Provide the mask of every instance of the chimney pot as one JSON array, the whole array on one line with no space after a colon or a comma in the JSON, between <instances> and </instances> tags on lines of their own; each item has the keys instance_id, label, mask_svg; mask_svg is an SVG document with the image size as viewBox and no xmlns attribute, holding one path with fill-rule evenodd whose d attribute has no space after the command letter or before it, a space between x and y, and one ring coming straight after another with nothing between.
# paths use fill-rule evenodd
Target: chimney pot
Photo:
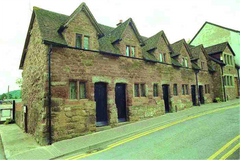
<instances>
[{"instance_id":1,"label":"chimney pot","mask_svg":"<svg viewBox=\"0 0 240 160\"><path fill-rule=\"evenodd\" d=\"M123 21L121 20L119 20L119 24L118 22L117 26L121 25Z\"/></svg>"}]
</instances>

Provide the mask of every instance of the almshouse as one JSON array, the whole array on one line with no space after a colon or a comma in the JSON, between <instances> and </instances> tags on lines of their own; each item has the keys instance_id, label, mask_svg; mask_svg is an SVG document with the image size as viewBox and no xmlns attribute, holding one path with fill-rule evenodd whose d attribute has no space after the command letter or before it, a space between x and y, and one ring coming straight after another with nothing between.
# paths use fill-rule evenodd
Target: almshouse
<instances>
[{"instance_id":1,"label":"almshouse","mask_svg":"<svg viewBox=\"0 0 240 160\"><path fill-rule=\"evenodd\" d=\"M225 62L211 55L201 46L190 46L183 40L170 44L164 32L161 31L149 38L141 36L134 22L131 18L123 22L118 23L116 28L109 27L98 23L84 2L69 16L60 14L34 7L32 16L19 68L23 70L22 102L25 110L18 110L16 118L18 124L28 132L34 135L40 144L45 144L94 132L98 126L108 125L114 126L124 121L137 121L146 118L162 115L168 112L174 112L205 103L209 103L218 97L225 101L227 92L229 100L238 97L237 92L227 91L222 92L226 87L220 83L223 79L221 69L225 68ZM235 74L236 70L233 66L229 75ZM229 78L229 84L233 84L232 88L236 87ZM234 55L231 48L228 53Z\"/></svg>"}]
</instances>

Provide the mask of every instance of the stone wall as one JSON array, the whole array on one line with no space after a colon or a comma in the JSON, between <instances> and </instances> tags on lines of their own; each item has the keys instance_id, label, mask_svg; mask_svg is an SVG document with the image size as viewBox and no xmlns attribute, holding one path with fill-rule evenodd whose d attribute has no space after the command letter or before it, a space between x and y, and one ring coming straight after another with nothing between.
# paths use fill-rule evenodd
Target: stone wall
<instances>
[{"instance_id":1,"label":"stone wall","mask_svg":"<svg viewBox=\"0 0 240 160\"><path fill-rule=\"evenodd\" d=\"M52 101L52 112L53 134L53 141L59 141L65 139L73 138L74 137L79 136L96 131L95 119L96 113L95 105L95 101L92 101L85 99L79 101L77 100L70 100L58 98L53 98Z\"/></svg>"},{"instance_id":2,"label":"stone wall","mask_svg":"<svg viewBox=\"0 0 240 160\"><path fill-rule=\"evenodd\" d=\"M37 20L35 18L33 25L33 27L31 31L31 35L23 67L22 78L23 78L22 91L22 104L27 106L28 113L27 118L28 122L27 123L27 127L28 133L33 134L38 142L41 144L48 144L47 136L43 133L43 129L48 127L47 126L46 114L45 99L47 92L45 91L46 87L47 77L47 59L48 47L42 43L41 34L39 29Z\"/></svg>"}]
</instances>

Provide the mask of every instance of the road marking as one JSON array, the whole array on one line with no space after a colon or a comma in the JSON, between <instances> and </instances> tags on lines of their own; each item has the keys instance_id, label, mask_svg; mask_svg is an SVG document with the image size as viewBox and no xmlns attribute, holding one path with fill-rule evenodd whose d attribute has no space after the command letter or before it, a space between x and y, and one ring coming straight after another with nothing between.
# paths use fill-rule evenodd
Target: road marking
<instances>
[{"instance_id":1,"label":"road marking","mask_svg":"<svg viewBox=\"0 0 240 160\"><path fill-rule=\"evenodd\" d=\"M164 129L180 123L196 118L209 114L220 111L235 108L240 107L239 105L234 105L236 106L232 106L216 109L211 111L207 111L203 113L195 115L196 116L190 116L181 120L170 123L163 126L152 129L148 131L143 132L131 137L124 139L112 144L107 146L107 148L103 149L103 150L92 153L86 154L81 154L77 156L71 157L65 160L75 160L87 157L104 152L118 146L128 142L136 139L147 135L157 131L162 130Z\"/></svg>"},{"instance_id":2,"label":"road marking","mask_svg":"<svg viewBox=\"0 0 240 160\"><path fill-rule=\"evenodd\" d=\"M230 141L221 148L210 157L209 156L208 160L212 160L225 150L232 144L240 138L240 135L237 136Z\"/></svg>"},{"instance_id":3,"label":"road marking","mask_svg":"<svg viewBox=\"0 0 240 160\"><path fill-rule=\"evenodd\" d=\"M237 144L237 145L228 152L223 156L219 159L221 160L224 160L234 153L236 150L240 148L240 143Z\"/></svg>"}]
</instances>

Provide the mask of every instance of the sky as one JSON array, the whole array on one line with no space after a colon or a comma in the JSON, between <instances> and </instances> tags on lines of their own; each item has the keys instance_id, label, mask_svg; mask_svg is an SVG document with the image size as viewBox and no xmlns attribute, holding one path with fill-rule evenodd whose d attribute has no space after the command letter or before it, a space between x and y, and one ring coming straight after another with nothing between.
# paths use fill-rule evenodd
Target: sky
<instances>
[{"instance_id":1,"label":"sky","mask_svg":"<svg viewBox=\"0 0 240 160\"><path fill-rule=\"evenodd\" d=\"M23 48L32 12L33 5L34 6L67 15L69 15L83 2L85 2L94 16L98 23L104 24L110 26L115 27L119 20L125 21L129 18L132 18L137 27L140 34L147 37L152 36L163 29L170 43L173 43L184 38L186 41L193 38L197 32L206 21L237 30L240 30L240 25L239 21L240 17L240 0L84 0L86 1L78 0L0 0L0 94L7 92L8 84L10 87L10 91L19 89L18 85L15 83L18 78L21 78L22 70L19 70L19 66Z\"/></svg>"}]
</instances>

